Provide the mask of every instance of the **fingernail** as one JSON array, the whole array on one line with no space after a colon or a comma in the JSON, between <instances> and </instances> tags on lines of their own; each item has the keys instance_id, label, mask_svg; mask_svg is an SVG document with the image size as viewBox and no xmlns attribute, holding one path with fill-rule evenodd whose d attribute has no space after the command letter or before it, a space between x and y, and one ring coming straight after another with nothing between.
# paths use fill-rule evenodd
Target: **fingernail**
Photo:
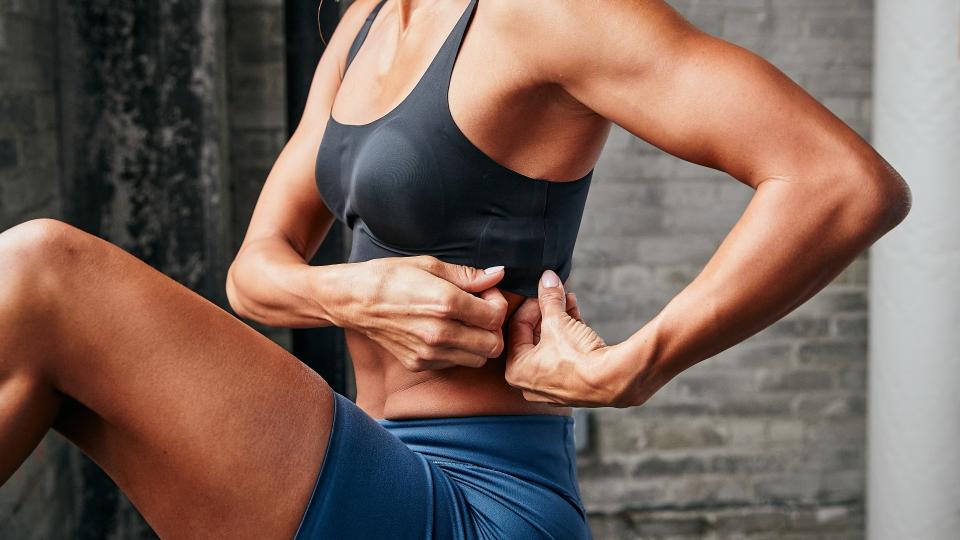
<instances>
[{"instance_id":1,"label":"fingernail","mask_svg":"<svg viewBox=\"0 0 960 540\"><path fill-rule=\"evenodd\" d=\"M550 288L557 287L560 281L558 275L550 269L544 271L542 278L542 283L545 288Z\"/></svg>"},{"instance_id":2,"label":"fingernail","mask_svg":"<svg viewBox=\"0 0 960 540\"><path fill-rule=\"evenodd\" d=\"M504 267L503 265L497 265L499 266L494 266L484 269L484 273L487 274L493 274L501 271L505 268Z\"/></svg>"}]
</instances>

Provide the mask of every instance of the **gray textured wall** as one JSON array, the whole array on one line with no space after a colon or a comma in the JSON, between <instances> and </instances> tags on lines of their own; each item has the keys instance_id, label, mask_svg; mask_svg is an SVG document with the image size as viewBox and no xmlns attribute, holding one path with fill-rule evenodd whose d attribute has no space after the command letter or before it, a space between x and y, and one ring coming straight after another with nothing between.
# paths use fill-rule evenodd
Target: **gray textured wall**
<instances>
[{"instance_id":1,"label":"gray textured wall","mask_svg":"<svg viewBox=\"0 0 960 540\"><path fill-rule=\"evenodd\" d=\"M59 154L56 85L56 44L51 0L42 0L35 2L0 2L0 104L0 230L32 217L54 215L60 211Z\"/></svg>"},{"instance_id":2,"label":"gray textured wall","mask_svg":"<svg viewBox=\"0 0 960 540\"><path fill-rule=\"evenodd\" d=\"M287 139L284 28L283 0L226 0L227 68L227 89L231 176L230 183L232 212L231 225L231 254L236 253L246 231L252 212L266 176ZM269 327L250 321L246 322L289 350L292 346L290 330Z\"/></svg>"},{"instance_id":3,"label":"gray textured wall","mask_svg":"<svg viewBox=\"0 0 960 540\"><path fill-rule=\"evenodd\" d=\"M109 240L220 305L225 306L224 275L233 251L229 231L231 208L227 184L229 177L225 85L224 1L220 0L185 0L163 3L120 3L110 0L39 2L0 1L5 73L1 93L12 118L3 127L12 130L12 166L3 170L0 221L4 228L34 216L56 216ZM0 493L0 538L148 538L156 537L98 467L52 434Z\"/></svg>"},{"instance_id":4,"label":"gray textured wall","mask_svg":"<svg viewBox=\"0 0 960 540\"><path fill-rule=\"evenodd\" d=\"M591 446L580 458L578 474L597 538L861 538L863 533L866 318L866 259L864 255L826 289L773 327L679 376L643 407L629 410L603 409L592 411ZM630 336L696 276L745 207L753 191L723 173L678 160L615 127L597 169L575 255L572 289L577 291L587 320L612 343ZM701 29L755 51L779 67L866 138L870 124L872 3L865 0L677 0L670 2Z\"/></svg>"},{"instance_id":5,"label":"gray textured wall","mask_svg":"<svg viewBox=\"0 0 960 540\"><path fill-rule=\"evenodd\" d=\"M117 2L113 0L63 0L56 3L61 138L62 204L65 220L120 246L156 269L220 305L226 305L224 282L230 253L230 203L227 182L229 177L225 87L224 0L180 0L173 2ZM59 534L81 538L152 538L156 537L100 468L87 460L80 460L81 503L77 509L78 531Z\"/></svg>"}]
</instances>

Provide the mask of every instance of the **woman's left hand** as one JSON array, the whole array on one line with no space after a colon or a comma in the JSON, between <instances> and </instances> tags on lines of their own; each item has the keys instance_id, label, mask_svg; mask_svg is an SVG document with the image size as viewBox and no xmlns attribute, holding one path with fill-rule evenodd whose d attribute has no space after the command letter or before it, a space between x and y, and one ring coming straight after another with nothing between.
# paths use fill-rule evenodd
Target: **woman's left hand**
<instances>
[{"instance_id":1,"label":"woman's left hand","mask_svg":"<svg viewBox=\"0 0 960 540\"><path fill-rule=\"evenodd\" d=\"M541 402L563 406L594 407L616 406L616 390L603 382L605 378L601 375L611 349L597 333L583 322L573 293L566 293L555 272L546 270L538 285L538 298L527 298L512 316L509 323L505 377L508 384L522 390L524 398L533 402Z\"/></svg>"}]
</instances>

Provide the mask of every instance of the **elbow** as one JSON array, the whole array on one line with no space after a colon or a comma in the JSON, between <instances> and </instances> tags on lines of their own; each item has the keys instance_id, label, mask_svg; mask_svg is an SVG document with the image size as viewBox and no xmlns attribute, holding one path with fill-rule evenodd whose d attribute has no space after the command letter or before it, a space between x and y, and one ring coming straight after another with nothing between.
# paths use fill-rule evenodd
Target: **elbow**
<instances>
[{"instance_id":1,"label":"elbow","mask_svg":"<svg viewBox=\"0 0 960 540\"><path fill-rule=\"evenodd\" d=\"M238 263L236 258L229 268L227 272L225 287L226 295L229 306L238 317L246 319L251 319L251 313L246 308L244 303L242 290L237 283L236 276Z\"/></svg>"},{"instance_id":2,"label":"elbow","mask_svg":"<svg viewBox=\"0 0 960 540\"><path fill-rule=\"evenodd\" d=\"M887 216L891 229L903 221L909 213L912 206L913 197L911 189L904 179L897 174L897 186L895 192L887 199L890 203L887 208L888 211Z\"/></svg>"},{"instance_id":3,"label":"elbow","mask_svg":"<svg viewBox=\"0 0 960 540\"><path fill-rule=\"evenodd\" d=\"M912 206L912 193L908 185L900 175L893 171L893 175L884 177L876 182L880 185L875 189L879 194L872 210L873 223L878 233L882 235L891 230L901 223L909 213Z\"/></svg>"},{"instance_id":4,"label":"elbow","mask_svg":"<svg viewBox=\"0 0 960 540\"><path fill-rule=\"evenodd\" d=\"M857 211L862 232L874 241L894 228L904 220L909 213L912 206L912 193L909 186L899 173L880 157L881 166L873 166L864 173L861 167L861 173L856 176L853 190L848 195L848 200Z\"/></svg>"}]
</instances>

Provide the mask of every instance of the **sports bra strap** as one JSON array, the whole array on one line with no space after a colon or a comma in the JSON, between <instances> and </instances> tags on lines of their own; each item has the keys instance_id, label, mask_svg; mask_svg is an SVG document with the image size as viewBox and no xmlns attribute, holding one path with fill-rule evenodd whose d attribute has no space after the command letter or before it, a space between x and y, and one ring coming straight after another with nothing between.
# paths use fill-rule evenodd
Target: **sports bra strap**
<instances>
[{"instance_id":1,"label":"sports bra strap","mask_svg":"<svg viewBox=\"0 0 960 540\"><path fill-rule=\"evenodd\" d=\"M354 40L349 50L346 64L344 68L344 72L348 69L350 64L360 48L368 33L374 19L386 1L387 0L380 0L380 1L367 16L363 25Z\"/></svg>"}]
</instances>

